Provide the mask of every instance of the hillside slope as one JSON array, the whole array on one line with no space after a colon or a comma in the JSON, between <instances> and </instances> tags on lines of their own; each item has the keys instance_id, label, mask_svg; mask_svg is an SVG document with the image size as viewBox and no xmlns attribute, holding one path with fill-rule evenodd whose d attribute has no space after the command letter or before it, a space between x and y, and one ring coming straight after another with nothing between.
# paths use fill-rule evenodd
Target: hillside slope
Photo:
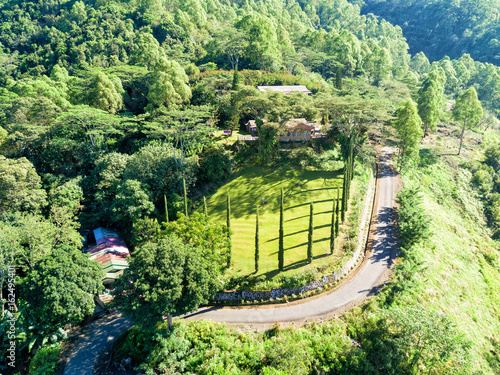
<instances>
[{"instance_id":1,"label":"hillside slope","mask_svg":"<svg viewBox=\"0 0 500 375\"><path fill-rule=\"evenodd\" d=\"M476 60L500 65L500 24L499 20L500 2L496 0L455 1L451 0L415 0L411 1L393 0L365 0L361 11L366 14L371 13L384 18L393 24L401 27L410 47L411 55L423 51L431 61L438 60L447 55L452 58L459 58L463 53L468 53ZM359 1L350 1L354 3L359 3Z\"/></svg>"},{"instance_id":2,"label":"hillside slope","mask_svg":"<svg viewBox=\"0 0 500 375\"><path fill-rule=\"evenodd\" d=\"M427 312L442 314L452 322L459 337L471 346L464 355L469 357L473 372L484 374L497 374L500 368L500 343L498 339L500 335L500 256L497 243L490 238L490 233L486 226L482 205L471 184L471 173L458 164L463 161L454 156L437 156L432 149L423 148L420 153L427 155L421 168L407 172L403 177L404 189L419 188L423 199L423 205L430 220L430 237L422 243L415 245L408 251L403 250L396 266L395 275L382 294L361 312L356 310L346 319L351 325L353 336L365 345L370 340L371 328L358 328L357 324L372 315L386 311L390 317L400 308L406 309L423 307Z\"/></svg>"}]
</instances>

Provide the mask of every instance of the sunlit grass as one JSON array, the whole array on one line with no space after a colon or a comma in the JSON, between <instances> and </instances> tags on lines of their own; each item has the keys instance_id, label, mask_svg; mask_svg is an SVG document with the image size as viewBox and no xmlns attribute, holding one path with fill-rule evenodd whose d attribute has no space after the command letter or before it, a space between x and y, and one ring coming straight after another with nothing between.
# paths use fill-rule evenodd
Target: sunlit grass
<instances>
[{"instance_id":1,"label":"sunlit grass","mask_svg":"<svg viewBox=\"0 0 500 375\"><path fill-rule=\"evenodd\" d=\"M284 190L284 227L285 271L306 265L309 218L309 203L314 202L314 241L313 252L316 263L325 264L333 259L324 259L328 255L333 202L337 195L337 187L342 188L342 174L337 171L324 171L289 169L263 170L257 167L251 167L243 170L236 174L231 181L222 187L212 196L208 198L208 211L211 219L226 223L226 195L229 190L231 201L231 223L233 247L233 265L227 274L247 275L254 272L254 261L256 214L256 208L259 207L260 222L260 259L259 274L269 274L277 271L278 264L279 203L281 186Z\"/></svg>"},{"instance_id":2,"label":"sunlit grass","mask_svg":"<svg viewBox=\"0 0 500 375\"><path fill-rule=\"evenodd\" d=\"M492 349L488 338L500 337L500 269L489 264L485 259L485 255L494 254L497 258L499 253L495 250L496 244L490 239L482 211L481 203L470 184L470 175L468 171L455 169L453 161L438 160L436 163L411 174L404 179L405 186L419 185L422 189L426 210L431 218L432 237L424 243L419 252L425 266L424 270L415 276L420 286L411 294L402 294L398 296L398 303L403 304L421 303L429 309L440 311L452 319L471 342L476 361L477 370L481 373L491 373L483 357L483 353Z\"/></svg>"}]
</instances>

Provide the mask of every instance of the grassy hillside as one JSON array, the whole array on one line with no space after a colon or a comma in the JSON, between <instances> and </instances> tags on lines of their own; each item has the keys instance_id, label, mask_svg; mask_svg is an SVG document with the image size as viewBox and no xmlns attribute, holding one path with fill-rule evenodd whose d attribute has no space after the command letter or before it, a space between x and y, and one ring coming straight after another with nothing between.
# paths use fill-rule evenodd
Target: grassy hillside
<instances>
[{"instance_id":1,"label":"grassy hillside","mask_svg":"<svg viewBox=\"0 0 500 375\"><path fill-rule=\"evenodd\" d=\"M233 233L233 266L229 274L251 274L254 270L254 260L256 213L256 207L259 206L260 224L260 267L259 274L271 274L277 272L278 262L279 205L281 187L283 187L285 200L284 211L284 224L285 270L290 270L306 264L309 217L309 203L314 202L314 240L313 253L315 262L329 263L335 260L336 252L332 258L325 259L329 254L329 241L333 202L336 197L338 187L342 190L342 175L340 171L326 171L289 169L263 170L257 167L249 167L237 173L230 182L226 184L208 199L208 211L211 218L222 222L226 222L226 195L229 190L231 201L231 226Z\"/></svg>"},{"instance_id":2,"label":"grassy hillside","mask_svg":"<svg viewBox=\"0 0 500 375\"><path fill-rule=\"evenodd\" d=\"M400 255L394 276L383 293L368 306L349 314L347 321L353 324L353 335L362 342L369 339L370 328L355 327L370 315L388 311L390 315L394 308L422 306L426 311L440 313L450 319L459 335L471 345L467 355L471 356L472 370L482 374L497 374L500 369L500 297L500 255L497 242L492 240L485 221L482 204L477 193L471 185L472 174L461 165L476 154L471 146L464 157L436 154L436 148L445 149L455 141L454 137L442 137L438 142L421 149L421 155L425 155L423 167L403 174L403 183L406 188L419 187L423 198L423 205L430 219L431 237L411 249L412 258L407 257L404 250Z\"/></svg>"},{"instance_id":3,"label":"grassy hillside","mask_svg":"<svg viewBox=\"0 0 500 375\"><path fill-rule=\"evenodd\" d=\"M477 154L471 144L477 145L475 138L470 137L464 154L461 158L436 152L436 147L446 150L456 142L455 136L449 134L422 149L423 163L418 169L406 172L402 177L405 188L420 187L424 210L430 219L430 237L406 250L401 249L394 275L380 293L367 304L352 311L339 320L298 329L292 328L281 331L277 327L264 333L239 333L220 324L209 322L179 322L173 333L166 334L166 339L146 340L152 350L146 353L139 353L133 362L145 368L159 366L158 362L166 362L170 355L160 356L155 355L172 340L183 340L184 346L194 351L199 340L192 337L189 330L199 330L215 349L196 364L199 370L219 357L219 353L225 353L223 361L213 373L260 373L301 374L325 373L340 374L498 374L500 369L500 256L497 243L492 240L486 226L481 202L471 183L471 173L461 165ZM230 187L249 197L247 204L266 196L269 202L263 210L264 215L276 215L278 204L268 199L277 194L285 176L292 183L292 179L305 178L311 171L282 171L266 172L250 169L242 172L211 199L219 201L210 213L219 220L224 220L225 191ZM307 203L308 198L301 194L317 189L328 196L329 184L340 181L333 171L332 176L309 178L308 188L288 194L288 200L297 199L289 203L295 210ZM135 348L147 347L141 340L154 335L131 331L118 346L118 358L126 358L137 352ZM253 212L247 213L248 206L242 210L235 209L234 222L252 220ZM266 186L259 189L246 180L251 177ZM276 339L284 350L275 358ZM277 218L268 223L277 232ZM257 354L257 361L242 353ZM182 357L182 350L174 349L175 355ZM321 351L327 343L334 346ZM160 334L163 327L158 327L155 333ZM325 186L318 188L323 177ZM308 216L299 210L298 216ZM247 350L244 345L250 345L253 350ZM223 348L232 347L230 352Z\"/></svg>"},{"instance_id":4,"label":"grassy hillside","mask_svg":"<svg viewBox=\"0 0 500 375\"><path fill-rule=\"evenodd\" d=\"M477 359L477 365L484 374L489 372L483 354L492 349L489 338L500 338L500 268L499 255L496 249L498 245L491 240L482 213L482 208L477 196L470 186L470 172L459 168L455 170L453 160L449 163L441 161L422 170L410 174L403 179L406 186L417 185L422 186L425 207L431 218L432 238L421 247L420 254L425 266L415 277L418 286L415 291L415 295L400 295L400 304L418 302L430 309L442 312L450 318L473 344L472 348Z\"/></svg>"}]
</instances>

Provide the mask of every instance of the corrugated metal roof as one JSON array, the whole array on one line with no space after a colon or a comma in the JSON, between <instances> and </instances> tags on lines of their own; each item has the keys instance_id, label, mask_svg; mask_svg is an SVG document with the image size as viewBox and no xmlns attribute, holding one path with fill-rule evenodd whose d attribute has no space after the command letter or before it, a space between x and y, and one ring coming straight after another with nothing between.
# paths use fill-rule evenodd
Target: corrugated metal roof
<instances>
[{"instance_id":1,"label":"corrugated metal roof","mask_svg":"<svg viewBox=\"0 0 500 375\"><path fill-rule=\"evenodd\" d=\"M294 85L292 86L257 86L257 89L262 92L281 92L285 94L289 94L295 92L299 92L307 94L311 94L311 91L308 90L306 86L302 85Z\"/></svg>"},{"instance_id":2,"label":"corrugated metal roof","mask_svg":"<svg viewBox=\"0 0 500 375\"><path fill-rule=\"evenodd\" d=\"M119 235L114 231L110 229L106 228L99 227L93 231L96 239L96 241L99 245L101 239L105 237L110 238L119 238Z\"/></svg>"}]
</instances>

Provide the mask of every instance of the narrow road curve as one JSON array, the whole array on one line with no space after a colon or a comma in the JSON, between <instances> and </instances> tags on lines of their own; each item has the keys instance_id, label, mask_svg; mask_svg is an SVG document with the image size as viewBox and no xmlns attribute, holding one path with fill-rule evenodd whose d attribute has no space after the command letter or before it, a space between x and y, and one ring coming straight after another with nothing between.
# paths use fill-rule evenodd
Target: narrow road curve
<instances>
[{"instance_id":1,"label":"narrow road curve","mask_svg":"<svg viewBox=\"0 0 500 375\"><path fill-rule=\"evenodd\" d=\"M215 321L233 323L266 323L298 321L319 316L324 316L343 309L365 299L369 295L374 293L377 287L389 269L394 255L397 249L397 229L395 223L395 176L389 161L393 151L389 148L384 148L379 160L379 173L377 181L377 189L375 201L375 211L377 219L371 255L365 265L354 278L339 289L318 298L299 304L269 308L231 309L225 308L203 308L194 313L184 316L187 320L208 319ZM68 360L63 375L91 375L97 356L107 345L132 326L128 318L114 316L97 321L86 337L78 344Z\"/></svg>"}]
</instances>

